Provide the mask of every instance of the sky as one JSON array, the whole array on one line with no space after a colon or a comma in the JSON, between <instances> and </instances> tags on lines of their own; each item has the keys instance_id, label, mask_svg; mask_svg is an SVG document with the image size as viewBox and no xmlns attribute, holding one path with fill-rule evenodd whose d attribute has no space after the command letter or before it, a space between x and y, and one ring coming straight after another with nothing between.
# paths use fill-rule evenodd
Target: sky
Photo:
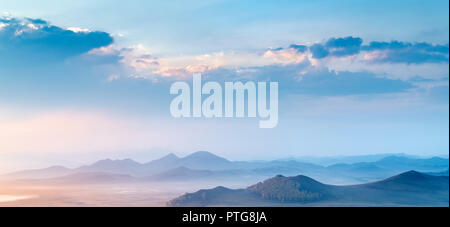
<instances>
[{"instance_id":1,"label":"sky","mask_svg":"<svg viewBox=\"0 0 450 227\"><path fill-rule=\"evenodd\" d=\"M131 158L144 162L172 152L178 155L185 155L200 150L206 150L233 160L254 160L309 156L325 156L388 153L402 153L427 156L449 153L449 1L384 1L340 1L324 0L320 1L212 0L136 1L99 0L62 1L0 0L0 172L59 164L75 166L105 158ZM191 82L193 73L202 73L204 81L279 81L279 122L275 129L259 129L257 119L176 119L171 117L169 107L173 96L168 93L171 83L178 81Z\"/></svg>"}]
</instances>

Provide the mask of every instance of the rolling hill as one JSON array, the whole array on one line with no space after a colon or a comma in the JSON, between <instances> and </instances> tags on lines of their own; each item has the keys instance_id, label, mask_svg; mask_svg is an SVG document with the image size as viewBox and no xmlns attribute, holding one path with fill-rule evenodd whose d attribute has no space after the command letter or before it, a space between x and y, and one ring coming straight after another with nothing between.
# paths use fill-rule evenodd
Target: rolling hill
<instances>
[{"instance_id":1,"label":"rolling hill","mask_svg":"<svg viewBox=\"0 0 450 227\"><path fill-rule=\"evenodd\" d=\"M448 206L449 202L449 178L441 176L433 176L413 171L409 171L384 180L366 184L343 186L327 185L305 176L285 177L280 175L249 187L245 189L231 189L220 187L208 190L201 190L194 193L188 193L168 202L168 206Z\"/></svg>"}]
</instances>

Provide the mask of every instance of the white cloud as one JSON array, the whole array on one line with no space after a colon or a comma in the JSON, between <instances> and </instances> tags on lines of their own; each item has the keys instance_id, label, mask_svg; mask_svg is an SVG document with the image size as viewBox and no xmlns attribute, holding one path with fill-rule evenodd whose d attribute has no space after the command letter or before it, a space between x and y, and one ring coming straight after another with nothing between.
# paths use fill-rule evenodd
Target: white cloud
<instances>
[{"instance_id":1,"label":"white cloud","mask_svg":"<svg viewBox=\"0 0 450 227\"><path fill-rule=\"evenodd\" d=\"M85 28L74 27L71 27L67 28L67 30L72 31L76 33L87 33L91 32L89 29Z\"/></svg>"},{"instance_id":2,"label":"white cloud","mask_svg":"<svg viewBox=\"0 0 450 227\"><path fill-rule=\"evenodd\" d=\"M270 50L264 53L264 57L268 58L273 60L274 63L293 64L297 64L305 61L306 60L310 60L308 59L312 56L307 54L309 53L300 53L294 49L289 48L291 49L286 49L274 51L275 50Z\"/></svg>"},{"instance_id":3,"label":"white cloud","mask_svg":"<svg viewBox=\"0 0 450 227\"><path fill-rule=\"evenodd\" d=\"M7 24L3 23L0 22L0 31L7 26L9 26Z\"/></svg>"}]
</instances>

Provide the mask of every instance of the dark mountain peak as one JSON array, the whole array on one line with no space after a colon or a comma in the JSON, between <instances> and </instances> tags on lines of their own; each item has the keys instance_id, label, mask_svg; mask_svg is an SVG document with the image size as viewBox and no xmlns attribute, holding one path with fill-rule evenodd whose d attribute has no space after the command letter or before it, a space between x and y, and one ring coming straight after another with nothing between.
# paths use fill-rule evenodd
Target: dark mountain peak
<instances>
[{"instance_id":1,"label":"dark mountain peak","mask_svg":"<svg viewBox=\"0 0 450 227\"><path fill-rule=\"evenodd\" d=\"M426 174L421 173L417 171L412 170L410 171L409 171L399 174L398 177L408 177L419 178L419 177L421 178L426 176Z\"/></svg>"},{"instance_id":2,"label":"dark mountain peak","mask_svg":"<svg viewBox=\"0 0 450 227\"><path fill-rule=\"evenodd\" d=\"M172 200L167 203L168 206L205 206L209 204L214 203L218 199L224 196L230 195L232 198L236 198L236 192L242 192L245 190L235 190L231 189L221 186L210 189L203 189L193 193L187 193L179 197ZM220 204L220 202L217 203ZM245 198L240 198L243 199Z\"/></svg>"},{"instance_id":3,"label":"dark mountain peak","mask_svg":"<svg viewBox=\"0 0 450 227\"><path fill-rule=\"evenodd\" d=\"M291 201L302 202L313 201L318 200L326 196L327 190L330 187L315 180L306 176L301 175L293 177L285 177L281 175L278 175L274 177L247 188L247 190L257 194L265 199L283 201Z\"/></svg>"},{"instance_id":4,"label":"dark mountain peak","mask_svg":"<svg viewBox=\"0 0 450 227\"><path fill-rule=\"evenodd\" d=\"M212 189L212 190L216 192L222 192L231 191L233 190L226 187L222 186L219 186Z\"/></svg>"},{"instance_id":5,"label":"dark mountain peak","mask_svg":"<svg viewBox=\"0 0 450 227\"><path fill-rule=\"evenodd\" d=\"M414 182L418 183L420 182L429 180L430 178L434 178L434 176L433 176L415 171L413 170L411 170L397 175L387 179L384 181L395 181L401 183L410 182Z\"/></svg>"},{"instance_id":6,"label":"dark mountain peak","mask_svg":"<svg viewBox=\"0 0 450 227\"><path fill-rule=\"evenodd\" d=\"M309 177L302 175L295 176L291 177L286 177L282 175L278 175L274 177L264 181L263 184L268 183L283 184L287 182L290 182L295 183L302 187L307 188L313 186L325 185Z\"/></svg>"},{"instance_id":7,"label":"dark mountain peak","mask_svg":"<svg viewBox=\"0 0 450 227\"><path fill-rule=\"evenodd\" d=\"M183 206L187 207L198 206L259 206L263 205L272 206L276 203L276 206L295 205L306 205L315 204L320 206L326 204L334 205L379 206L390 206L394 205L407 206L427 205L442 206L448 206L448 177L435 177L415 171L409 171L385 180L363 185L353 185L343 186L325 185L311 178L301 175L293 177L286 177L279 175L245 189L230 189L223 187L218 187L208 190L200 190L194 193L188 193L173 200L168 203L169 206Z\"/></svg>"},{"instance_id":8,"label":"dark mountain peak","mask_svg":"<svg viewBox=\"0 0 450 227\"><path fill-rule=\"evenodd\" d=\"M411 190L412 187L416 190L423 190L428 191L439 190L445 188L448 190L448 177L438 176L434 176L422 173L415 171L408 171L386 179L384 180L372 183L366 184L368 186L376 188L385 188L402 190L406 189Z\"/></svg>"}]
</instances>

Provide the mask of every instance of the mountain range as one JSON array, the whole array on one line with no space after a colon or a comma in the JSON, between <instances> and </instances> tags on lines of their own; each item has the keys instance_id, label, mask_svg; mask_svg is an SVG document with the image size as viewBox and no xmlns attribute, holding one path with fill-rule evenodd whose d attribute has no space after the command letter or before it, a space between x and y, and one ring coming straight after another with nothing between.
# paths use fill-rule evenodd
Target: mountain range
<instances>
[{"instance_id":1,"label":"mountain range","mask_svg":"<svg viewBox=\"0 0 450 227\"><path fill-rule=\"evenodd\" d=\"M92 177L101 175L103 179L116 179L113 181L175 181L218 180L230 181L243 180L249 182L259 181L275 175L306 175L331 184L348 184L365 183L382 179L407 171L412 170L433 174L448 175L449 161L445 158L436 157L423 159L413 158L405 156L383 156L378 160L370 162L343 163L326 166L295 160L253 161L230 161L226 159L205 151L199 151L184 157L179 157L173 154L167 155L159 159L144 163L140 163L130 159L118 160L107 159L98 161L90 165L86 165L71 169L61 166L55 166L43 169L27 170L7 174L0 177L4 179L23 180L46 180L56 182L68 182L82 183L84 178L86 183L95 182L108 182L107 180L91 181ZM351 160L358 160L353 156Z\"/></svg>"},{"instance_id":2,"label":"mountain range","mask_svg":"<svg viewBox=\"0 0 450 227\"><path fill-rule=\"evenodd\" d=\"M434 176L414 171L409 171L383 180L370 183L344 186L340 186L324 184L304 175L292 177L277 176L251 186L245 189L231 189L223 187L218 187L206 190L200 190L194 193L188 193L168 202L167 206L187 206L191 207L204 206L448 206L449 202L449 180L448 176Z\"/></svg>"}]
</instances>

